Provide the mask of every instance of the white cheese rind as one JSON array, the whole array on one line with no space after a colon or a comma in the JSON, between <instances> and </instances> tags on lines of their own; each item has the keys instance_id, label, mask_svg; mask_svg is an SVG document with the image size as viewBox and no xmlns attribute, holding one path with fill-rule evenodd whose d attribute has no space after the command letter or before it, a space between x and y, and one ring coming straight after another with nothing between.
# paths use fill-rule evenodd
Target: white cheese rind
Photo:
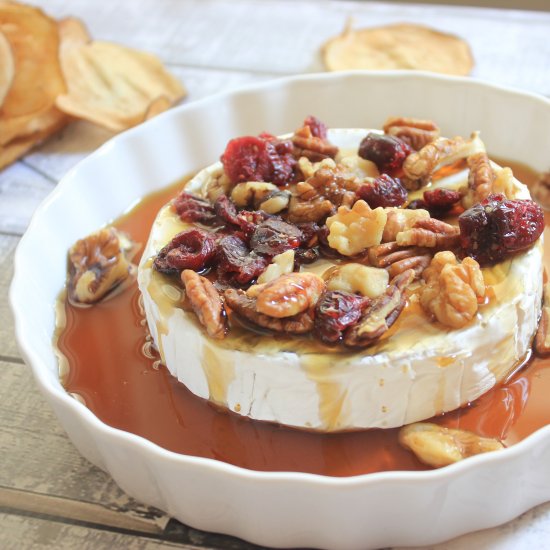
<instances>
[{"instance_id":1,"label":"white cheese rind","mask_svg":"<svg viewBox=\"0 0 550 550\"><path fill-rule=\"evenodd\" d=\"M462 329L448 329L436 323L428 323L418 307L399 319L398 330L387 340L369 349L354 353L317 351L301 340L264 338L251 333L220 342L209 339L198 325L193 315L178 307L178 292L151 268L151 258L170 240L171 236L185 227L166 206L155 221L139 270L138 278L148 324L153 338L169 371L198 396L250 418L313 430L328 431L397 427L455 409L476 399L506 377L528 354L540 312L542 285L542 244L538 243L528 251L503 264L490 276L498 278L498 271L507 271L493 287L494 297L489 304L481 307L475 321ZM330 139L336 144L351 147L365 135L365 130L331 131ZM199 173L188 185L189 190L198 191L220 167L218 163ZM518 198L529 198L528 190L518 182Z\"/></svg>"}]
</instances>

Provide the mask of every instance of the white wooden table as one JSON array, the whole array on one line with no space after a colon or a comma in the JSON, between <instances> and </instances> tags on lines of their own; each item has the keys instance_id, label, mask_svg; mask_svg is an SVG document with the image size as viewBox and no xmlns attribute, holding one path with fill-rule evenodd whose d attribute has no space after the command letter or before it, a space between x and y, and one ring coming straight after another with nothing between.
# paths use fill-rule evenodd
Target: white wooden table
<instances>
[{"instance_id":1,"label":"white wooden table","mask_svg":"<svg viewBox=\"0 0 550 550\"><path fill-rule=\"evenodd\" d=\"M94 38L114 41L156 53L190 90L186 102L251 82L287 75L322 70L318 52L319 44L342 29L345 21L352 14L358 27L401 21L422 23L464 36L471 44L477 64L473 76L501 84L516 86L550 96L550 13L321 0L232 0L34 0L55 18L72 14L85 20ZM69 168L108 139L111 133L83 122L73 124L0 175L0 548L147 548L168 547L253 549L253 545L229 537L196 531L125 495L108 476L78 455L41 397L17 351L7 299L14 250L36 206L43 200ZM469 535L435 546L437 550L550 548L550 502L532 510L504 526Z\"/></svg>"}]
</instances>

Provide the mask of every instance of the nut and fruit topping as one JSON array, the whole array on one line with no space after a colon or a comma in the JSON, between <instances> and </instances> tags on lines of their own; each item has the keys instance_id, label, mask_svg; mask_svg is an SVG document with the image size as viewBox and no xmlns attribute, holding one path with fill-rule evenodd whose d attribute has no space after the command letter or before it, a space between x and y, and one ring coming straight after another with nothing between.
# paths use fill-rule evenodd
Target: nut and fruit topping
<instances>
[{"instance_id":1,"label":"nut and fruit topping","mask_svg":"<svg viewBox=\"0 0 550 550\"><path fill-rule=\"evenodd\" d=\"M134 245L121 233L111 227L100 230L76 242L69 251L69 297L74 303L91 304L99 301L115 288L134 274L135 268L130 262L129 258Z\"/></svg>"},{"instance_id":2,"label":"nut and fruit topping","mask_svg":"<svg viewBox=\"0 0 550 550\"><path fill-rule=\"evenodd\" d=\"M356 154L340 152L329 140L325 124L310 116L294 134L283 139L267 134L231 139L210 179L196 195L185 190L172 200L170 208L189 227L172 238L154 257L153 269L183 285L193 309L210 336L223 339L236 321L248 328L298 335L308 333L328 344L364 349L382 338L392 338L391 327L413 297L429 318L455 330L472 323L487 294L481 266L499 261L530 247L543 231L542 209L530 200L514 200L516 183L509 169L494 171L477 132L469 140L440 138L437 126L431 121L395 117L388 120L382 133L370 130L361 141ZM445 165L452 165L447 173L470 169L468 188L458 189L459 181L445 179ZM411 199L400 178L432 185ZM497 189L506 190L506 194L489 194ZM464 212L464 203L474 203Z\"/></svg>"}]
</instances>

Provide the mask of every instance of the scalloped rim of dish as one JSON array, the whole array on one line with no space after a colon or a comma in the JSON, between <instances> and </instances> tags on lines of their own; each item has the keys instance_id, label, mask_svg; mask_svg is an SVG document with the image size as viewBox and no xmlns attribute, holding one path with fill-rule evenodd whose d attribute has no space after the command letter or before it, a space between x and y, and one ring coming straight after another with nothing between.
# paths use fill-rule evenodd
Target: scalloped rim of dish
<instances>
[{"instance_id":1,"label":"scalloped rim of dish","mask_svg":"<svg viewBox=\"0 0 550 550\"><path fill-rule=\"evenodd\" d=\"M428 480L454 479L488 464L502 464L535 450L544 442L550 443L550 425L543 427L511 447L499 452L475 456L463 461L440 469L427 471L393 471L342 477L335 477L297 472L268 472L251 470L213 459L184 455L167 450L140 436L110 426L101 421L84 405L72 397L65 391L60 382L54 383L44 361L33 344L33 331L24 307L25 276L23 272L24 256L30 252L33 236L40 231L41 225L47 220L50 206L62 198L66 190L78 180L80 171L101 157L112 154L111 150L157 125L161 125L165 119L218 101L285 86L293 82L365 79L434 81L451 85L461 84L469 87L482 88L492 93L524 98L541 103L550 110L550 100L532 93L465 78L406 71L374 72L351 71L342 73L310 74L279 79L250 85L227 92L222 92L176 108L160 115L147 123L129 130L113 138L81 161L64 176L56 187L37 209L30 222L28 228L17 247L14 262L14 273L9 294L9 300L15 321L16 338L25 363L31 366L35 379L46 396L59 402L73 414L79 416L90 428L129 443L133 448L170 462L218 472L242 479L269 483L285 481L310 485L331 487L336 491L341 488L373 486L406 482L421 486ZM487 527L507 521L516 514L485 526ZM449 535L454 536L469 531L464 529L459 529ZM160 188L163 184L153 187L150 192ZM59 291L64 282L59 281Z\"/></svg>"}]
</instances>

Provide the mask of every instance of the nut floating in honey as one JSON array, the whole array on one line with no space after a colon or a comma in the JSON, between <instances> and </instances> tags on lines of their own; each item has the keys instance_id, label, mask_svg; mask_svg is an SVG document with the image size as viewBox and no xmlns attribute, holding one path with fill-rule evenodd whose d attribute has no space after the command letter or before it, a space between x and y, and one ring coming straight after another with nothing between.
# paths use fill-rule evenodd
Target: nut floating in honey
<instances>
[{"instance_id":1,"label":"nut floating in honey","mask_svg":"<svg viewBox=\"0 0 550 550\"><path fill-rule=\"evenodd\" d=\"M398 69L425 70L454 75L469 75L473 66L473 58L468 44L459 37L419 25L405 23L354 30L352 30L349 20L342 34L327 41L322 48L322 57L327 70L333 71L344 70L391 70Z\"/></svg>"},{"instance_id":2,"label":"nut floating in honey","mask_svg":"<svg viewBox=\"0 0 550 550\"><path fill-rule=\"evenodd\" d=\"M504 445L496 439L482 437L470 431L442 427L436 424L419 422L405 426L400 429L398 438L400 443L403 447L412 451L420 461L435 468L445 466L478 454L504 449Z\"/></svg>"},{"instance_id":3,"label":"nut floating in honey","mask_svg":"<svg viewBox=\"0 0 550 550\"><path fill-rule=\"evenodd\" d=\"M129 262L135 245L123 234L110 226L102 229L79 240L72 246L69 252L69 297L75 303L92 304L101 300L115 288L135 275L135 266Z\"/></svg>"}]
</instances>

